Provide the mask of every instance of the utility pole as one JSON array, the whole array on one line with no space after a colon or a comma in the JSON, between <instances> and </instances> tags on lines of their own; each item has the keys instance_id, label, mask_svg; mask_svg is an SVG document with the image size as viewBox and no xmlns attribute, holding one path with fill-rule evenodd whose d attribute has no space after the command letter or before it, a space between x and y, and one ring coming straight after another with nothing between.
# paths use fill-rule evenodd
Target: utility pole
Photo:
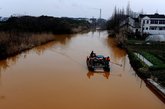
<instances>
[{"instance_id":1,"label":"utility pole","mask_svg":"<svg viewBox=\"0 0 165 109\"><path fill-rule=\"evenodd\" d=\"M91 8L91 9L99 11L98 19L101 19L102 15L102 9L100 8Z\"/></svg>"},{"instance_id":2,"label":"utility pole","mask_svg":"<svg viewBox=\"0 0 165 109\"><path fill-rule=\"evenodd\" d=\"M102 9L100 9L100 18L101 20L102 10Z\"/></svg>"}]
</instances>

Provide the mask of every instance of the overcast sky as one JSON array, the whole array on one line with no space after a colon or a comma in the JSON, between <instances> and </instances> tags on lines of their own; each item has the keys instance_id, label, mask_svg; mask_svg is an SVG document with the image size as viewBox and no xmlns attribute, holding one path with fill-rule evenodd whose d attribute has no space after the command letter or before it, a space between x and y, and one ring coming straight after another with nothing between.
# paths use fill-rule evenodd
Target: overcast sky
<instances>
[{"instance_id":1,"label":"overcast sky","mask_svg":"<svg viewBox=\"0 0 165 109\"><path fill-rule=\"evenodd\" d=\"M130 1L131 9L136 12L140 12L143 8L144 13L155 13L156 11L162 14L165 14L165 0L0 0L0 16L8 17L9 16L14 14L18 14L22 15L23 14L36 16L45 15L59 17L87 17L89 18L94 17L98 18L99 16L99 10L101 7L102 11L102 17L107 19L108 18L110 17L113 11L115 6L119 8L126 8L128 1Z\"/></svg>"}]
</instances>

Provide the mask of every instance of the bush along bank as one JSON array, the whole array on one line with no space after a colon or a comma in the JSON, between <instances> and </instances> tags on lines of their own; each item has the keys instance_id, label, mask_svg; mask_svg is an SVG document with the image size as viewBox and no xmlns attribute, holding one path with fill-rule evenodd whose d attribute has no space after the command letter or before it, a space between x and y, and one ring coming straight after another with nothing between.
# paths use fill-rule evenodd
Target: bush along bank
<instances>
[{"instance_id":1,"label":"bush along bank","mask_svg":"<svg viewBox=\"0 0 165 109\"><path fill-rule=\"evenodd\" d=\"M152 54L147 52L141 52L142 55L152 63L154 63L152 64L154 65L149 67L149 71L151 75L151 77L156 78L156 82L157 82L164 87L165 87L165 62L162 60L161 60Z\"/></svg>"},{"instance_id":2,"label":"bush along bank","mask_svg":"<svg viewBox=\"0 0 165 109\"><path fill-rule=\"evenodd\" d=\"M141 55L142 55L147 59L153 63L153 65L151 66L146 65L142 60L137 57L139 56L137 56L131 51L127 49L128 56L130 60L130 63L138 75L140 77L156 92L163 100L164 102L165 100L165 69L164 64L163 62L152 55L148 53L141 53ZM152 62L151 60L152 58Z\"/></svg>"},{"instance_id":3,"label":"bush along bank","mask_svg":"<svg viewBox=\"0 0 165 109\"><path fill-rule=\"evenodd\" d=\"M162 74L164 73L165 74L165 57L164 59L165 53L165 43L156 42L154 43L150 42L149 44L144 41L134 40L127 40L127 42L123 44L123 46L128 52L129 50L128 54L130 54L130 52L134 54L135 52L139 54L151 63L153 65L148 65L148 72L149 72L151 76L153 74L150 72L161 72L157 74L161 74L163 76ZM144 61L142 58L141 61ZM137 55L136 57L138 57ZM162 71L163 73L161 73ZM164 80L165 82L165 79Z\"/></svg>"},{"instance_id":4,"label":"bush along bank","mask_svg":"<svg viewBox=\"0 0 165 109\"><path fill-rule=\"evenodd\" d=\"M24 33L19 33L9 32L11 33L7 32L0 32L0 60L4 59L8 57L13 56L17 54L22 52L23 51L27 50L39 45L44 44L51 41L55 40L55 36L52 34L40 34Z\"/></svg>"},{"instance_id":5,"label":"bush along bank","mask_svg":"<svg viewBox=\"0 0 165 109\"><path fill-rule=\"evenodd\" d=\"M128 50L127 51L128 55L130 60L130 62L134 69L139 75L141 77L144 79L146 79L151 77L158 78L156 79L158 83L164 87L165 87L165 63L157 58L151 54L146 52L140 52L141 55L153 64L154 65L150 66L146 65L146 63L137 57L132 51Z\"/></svg>"},{"instance_id":6,"label":"bush along bank","mask_svg":"<svg viewBox=\"0 0 165 109\"><path fill-rule=\"evenodd\" d=\"M131 64L133 68L141 78L146 79L150 77L149 68L146 64L142 61L131 51L127 49L128 56L130 60L130 64Z\"/></svg>"}]
</instances>

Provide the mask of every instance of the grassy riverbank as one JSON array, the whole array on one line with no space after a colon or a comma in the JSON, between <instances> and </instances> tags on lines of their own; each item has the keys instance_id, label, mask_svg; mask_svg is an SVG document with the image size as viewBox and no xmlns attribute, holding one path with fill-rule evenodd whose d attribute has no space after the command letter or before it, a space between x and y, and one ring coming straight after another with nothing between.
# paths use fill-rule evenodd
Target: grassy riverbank
<instances>
[{"instance_id":1,"label":"grassy riverbank","mask_svg":"<svg viewBox=\"0 0 165 109\"><path fill-rule=\"evenodd\" d=\"M128 40L125 46L126 48L127 49L131 64L133 67L141 77L145 79L150 78L152 78L158 83L162 86L165 87L165 43L152 43L148 44L143 42L144 41L136 41ZM134 54L135 52L140 54L149 61L154 65L152 66L148 66L141 60L136 56Z\"/></svg>"},{"instance_id":2,"label":"grassy riverbank","mask_svg":"<svg viewBox=\"0 0 165 109\"><path fill-rule=\"evenodd\" d=\"M55 38L53 34L41 34L37 33L39 34L27 33L23 33L7 32L0 32L0 59L4 59L10 56L12 56L17 54L23 51L34 47L51 41L55 40Z\"/></svg>"}]
</instances>

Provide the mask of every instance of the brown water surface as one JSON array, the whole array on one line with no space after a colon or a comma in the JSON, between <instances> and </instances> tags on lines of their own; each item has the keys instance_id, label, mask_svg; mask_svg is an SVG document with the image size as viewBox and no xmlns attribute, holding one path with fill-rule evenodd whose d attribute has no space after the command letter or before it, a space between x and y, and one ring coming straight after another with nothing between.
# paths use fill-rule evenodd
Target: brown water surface
<instances>
[{"instance_id":1,"label":"brown water surface","mask_svg":"<svg viewBox=\"0 0 165 109\"><path fill-rule=\"evenodd\" d=\"M107 32L90 32L88 33L72 35L62 35L56 36L56 41L40 46L16 56L10 58L6 60L0 61L0 109L165 109L165 105L146 85L135 73L130 65L128 57L125 51L116 47L115 45L114 39L108 38ZM110 56L112 61L115 63L122 64L122 67L111 63L111 69L110 73L105 72L101 71L91 72L88 71L86 65L86 58L93 49L97 54L102 54L106 56Z\"/></svg>"}]
</instances>

